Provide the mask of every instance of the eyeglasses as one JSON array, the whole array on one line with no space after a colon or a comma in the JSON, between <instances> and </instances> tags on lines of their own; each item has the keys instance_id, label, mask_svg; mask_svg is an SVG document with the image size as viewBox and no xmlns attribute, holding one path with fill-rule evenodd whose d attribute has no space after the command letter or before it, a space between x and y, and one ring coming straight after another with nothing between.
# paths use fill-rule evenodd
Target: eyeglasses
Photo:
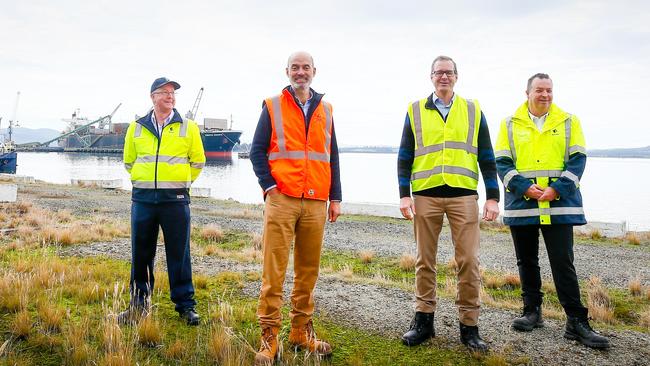
<instances>
[{"instance_id":1,"label":"eyeglasses","mask_svg":"<svg viewBox=\"0 0 650 366\"><path fill-rule=\"evenodd\" d=\"M156 92L151 93L154 94L158 94L166 96L173 96L177 95L177 92L173 91L158 91Z\"/></svg>"},{"instance_id":2,"label":"eyeglasses","mask_svg":"<svg viewBox=\"0 0 650 366\"><path fill-rule=\"evenodd\" d=\"M445 75L449 78L453 77L456 74L454 70L439 70L431 72L433 73L431 74L437 78L439 78L443 76L441 75Z\"/></svg>"}]
</instances>

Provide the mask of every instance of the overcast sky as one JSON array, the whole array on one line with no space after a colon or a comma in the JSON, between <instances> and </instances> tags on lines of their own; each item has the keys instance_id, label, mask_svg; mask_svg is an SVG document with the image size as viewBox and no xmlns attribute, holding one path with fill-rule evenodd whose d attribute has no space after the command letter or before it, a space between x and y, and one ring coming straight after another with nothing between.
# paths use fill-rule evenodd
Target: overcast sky
<instances>
[{"instance_id":1,"label":"overcast sky","mask_svg":"<svg viewBox=\"0 0 650 366\"><path fill-rule=\"evenodd\" d=\"M289 53L306 49L314 55L317 74L311 86L333 104L335 124L339 145L399 145L407 104L431 94L430 63L440 53L454 57L459 67L459 79L455 89L460 96L480 100L495 141L500 120L509 115L525 100L525 82L535 72L549 72L554 82L554 100L560 107L581 117L589 148L650 146L650 123L644 108L649 104L650 66L650 4L646 1L547 1L528 4L523 1L361 1L343 0L291 2L287 1L30 1L0 0L0 113L3 128L12 117L17 91L22 92L16 116L22 127L64 129L66 119L77 108L91 120L110 113L119 102L123 103L113 122L130 122L136 114L143 115L150 106L149 89L153 79L164 75L181 83L176 107L183 114L191 108L200 87L205 88L197 119L200 123L204 117L227 118L232 114L235 129L243 130L242 142L251 141L264 98L277 94L288 82L284 70Z\"/></svg>"}]
</instances>

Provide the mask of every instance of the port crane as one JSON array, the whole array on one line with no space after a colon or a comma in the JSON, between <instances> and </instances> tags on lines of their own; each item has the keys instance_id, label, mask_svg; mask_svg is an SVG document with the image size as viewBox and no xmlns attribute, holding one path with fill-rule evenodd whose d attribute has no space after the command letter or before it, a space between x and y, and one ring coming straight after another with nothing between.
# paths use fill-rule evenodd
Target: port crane
<instances>
[{"instance_id":1,"label":"port crane","mask_svg":"<svg viewBox=\"0 0 650 366\"><path fill-rule=\"evenodd\" d=\"M187 112L185 117L193 120L196 118L198 111L199 106L201 101L204 89L205 88L201 87L198 93L193 106L191 110Z\"/></svg>"}]
</instances>

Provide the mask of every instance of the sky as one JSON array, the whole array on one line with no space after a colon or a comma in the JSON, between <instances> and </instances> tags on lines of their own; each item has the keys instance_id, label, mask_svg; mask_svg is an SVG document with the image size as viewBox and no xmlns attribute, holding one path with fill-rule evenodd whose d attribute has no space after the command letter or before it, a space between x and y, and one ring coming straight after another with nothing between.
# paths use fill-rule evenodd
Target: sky
<instances>
[{"instance_id":1,"label":"sky","mask_svg":"<svg viewBox=\"0 0 650 366\"><path fill-rule=\"evenodd\" d=\"M554 103L581 119L588 148L639 147L650 145L650 126L642 107L648 105L650 78L650 3L646 1L478 1L458 0L453 2L361 0L299 1L119 1L30 1L0 0L0 115L3 129L13 116L17 92L21 91L15 118L22 127L62 129L75 108L92 120L108 114L121 102L112 122L129 122L152 107L148 89L154 79L163 75L181 83L176 106L182 115L191 108L201 87L205 88L197 119L201 123L204 117L233 119L233 128L243 130L241 141L250 143L259 117L263 99L277 94L289 83L285 73L287 58L293 51L306 50L314 56L316 72L312 87L333 104L335 125L339 146L379 145L398 146L408 103L427 96L434 90L429 76L431 62L437 55L449 55L457 62L459 75L455 90L458 95L479 101L487 119L494 143L501 120L511 114L525 99L526 79L536 72L546 72L554 81Z\"/></svg>"}]
</instances>

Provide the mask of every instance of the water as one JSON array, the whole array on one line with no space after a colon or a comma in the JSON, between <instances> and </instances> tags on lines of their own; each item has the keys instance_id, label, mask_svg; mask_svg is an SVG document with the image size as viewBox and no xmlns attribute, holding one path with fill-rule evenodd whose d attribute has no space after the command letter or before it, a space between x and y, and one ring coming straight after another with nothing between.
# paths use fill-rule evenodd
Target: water
<instances>
[{"instance_id":1,"label":"water","mask_svg":"<svg viewBox=\"0 0 650 366\"><path fill-rule=\"evenodd\" d=\"M650 176L650 159L589 158L586 171L581 182L581 187L588 220L604 222L628 222L628 230L650 230L650 190L646 189ZM396 154L384 154L344 153L340 155L343 196L345 202L398 205L399 198L396 174ZM84 154L46 153L33 153L19 152L17 174L32 176L36 179L54 183L70 183L70 179L122 179L124 188L130 189L129 177L124 169L120 156L100 156ZM231 198L244 203L262 203L262 193L249 160L234 158L228 162L209 163L195 183L195 187L209 187L213 197L223 199ZM484 188L480 182L479 192L484 197Z\"/></svg>"}]
</instances>

